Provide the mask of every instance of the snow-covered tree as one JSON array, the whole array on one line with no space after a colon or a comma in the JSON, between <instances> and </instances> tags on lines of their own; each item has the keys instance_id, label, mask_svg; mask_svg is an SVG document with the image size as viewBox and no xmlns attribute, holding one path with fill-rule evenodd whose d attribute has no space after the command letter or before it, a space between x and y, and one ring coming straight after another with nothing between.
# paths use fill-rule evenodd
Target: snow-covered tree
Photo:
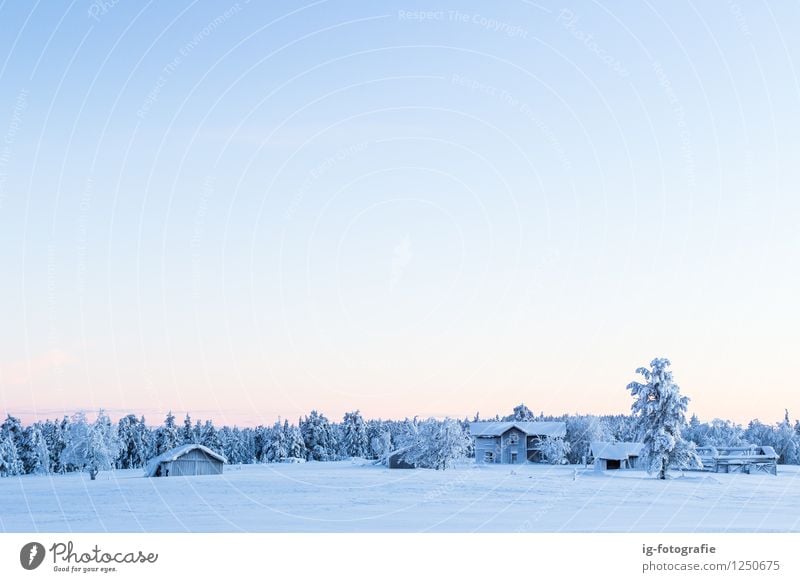
<instances>
[{"instance_id":1,"label":"snow-covered tree","mask_svg":"<svg viewBox=\"0 0 800 582\"><path fill-rule=\"evenodd\" d=\"M651 369L640 367L635 371L644 377L646 383L632 382L627 386L635 400L631 407L634 416L637 420L644 445L643 456L647 464L649 473L657 473L659 479L665 479L667 470L670 465L675 465L681 468L702 468L702 464L694 449L693 443L688 443L682 438L681 431L686 422L685 417L689 398L681 395L678 385L673 381L672 373L668 369L670 362L667 358L656 358L650 362Z\"/></svg>"},{"instance_id":2,"label":"snow-covered tree","mask_svg":"<svg viewBox=\"0 0 800 582\"><path fill-rule=\"evenodd\" d=\"M64 416L60 421L54 421L52 428L45 433L50 454L51 472L56 473L62 473L66 472L70 469L62 462L61 457L64 450L66 448L69 437L69 425L70 421L68 416Z\"/></svg>"},{"instance_id":3,"label":"snow-covered tree","mask_svg":"<svg viewBox=\"0 0 800 582\"><path fill-rule=\"evenodd\" d=\"M191 419L188 411L184 419L184 423L180 431L179 439L182 444L191 444L199 442L196 438L195 432L194 432Z\"/></svg>"},{"instance_id":4,"label":"snow-covered tree","mask_svg":"<svg viewBox=\"0 0 800 582\"><path fill-rule=\"evenodd\" d=\"M288 456L292 458L306 458L306 449L302 435L298 427L294 425L289 425L288 420L284 420L284 424L283 431L286 437Z\"/></svg>"},{"instance_id":5,"label":"snow-covered tree","mask_svg":"<svg viewBox=\"0 0 800 582\"><path fill-rule=\"evenodd\" d=\"M5 477L19 475L24 472L22 463L19 458L17 448L11 435L7 434L6 436L0 438L0 477Z\"/></svg>"},{"instance_id":6,"label":"snow-covered tree","mask_svg":"<svg viewBox=\"0 0 800 582\"><path fill-rule=\"evenodd\" d=\"M310 414L301 422L300 429L307 452L308 460L325 461L335 460L337 456L337 449L335 436L331 426L327 418L313 409Z\"/></svg>"},{"instance_id":7,"label":"snow-covered tree","mask_svg":"<svg viewBox=\"0 0 800 582\"><path fill-rule=\"evenodd\" d=\"M175 418L170 410L165 419L164 424L155 430L154 455L157 456L179 445L180 441L178 430L175 422Z\"/></svg>"},{"instance_id":8,"label":"snow-covered tree","mask_svg":"<svg viewBox=\"0 0 800 582\"><path fill-rule=\"evenodd\" d=\"M88 423L85 415L82 411L73 416L69 425L69 438L66 447L62 453L62 462L66 465L71 465L80 470L87 470L94 481L99 471L112 469L120 451L120 445L116 428L101 409L94 423Z\"/></svg>"},{"instance_id":9,"label":"snow-covered tree","mask_svg":"<svg viewBox=\"0 0 800 582\"><path fill-rule=\"evenodd\" d=\"M779 456L779 462L786 464L796 464L800 458L800 440L794 430L789 418L788 410L786 410L784 420L778 424L774 432L774 447Z\"/></svg>"},{"instance_id":10,"label":"snow-covered tree","mask_svg":"<svg viewBox=\"0 0 800 582\"><path fill-rule=\"evenodd\" d=\"M263 456L265 462L279 462L289 457L289 451L288 436L279 419L271 429Z\"/></svg>"},{"instance_id":11,"label":"snow-covered tree","mask_svg":"<svg viewBox=\"0 0 800 582\"><path fill-rule=\"evenodd\" d=\"M387 428L382 427L376 431L370 442L371 458L378 459L384 462L388 456L393 450L392 438L391 431Z\"/></svg>"},{"instance_id":12,"label":"snow-covered tree","mask_svg":"<svg viewBox=\"0 0 800 582\"><path fill-rule=\"evenodd\" d=\"M358 409L354 412L349 412L345 413L341 429L342 431L342 454L347 457L358 457L365 458L369 457L369 443L366 424Z\"/></svg>"},{"instance_id":13,"label":"snow-covered tree","mask_svg":"<svg viewBox=\"0 0 800 582\"><path fill-rule=\"evenodd\" d=\"M566 460L571 448L571 444L560 437L554 437L552 438L545 438L541 443L541 453L544 460L551 464L560 464Z\"/></svg>"},{"instance_id":14,"label":"snow-covered tree","mask_svg":"<svg viewBox=\"0 0 800 582\"><path fill-rule=\"evenodd\" d=\"M469 445L469 436L465 434L458 420L447 418L441 422L434 419L428 419L416 425L415 434L408 436L413 439L402 455L404 460L418 467L442 470L453 466L456 461L465 458Z\"/></svg>"},{"instance_id":15,"label":"snow-covered tree","mask_svg":"<svg viewBox=\"0 0 800 582\"><path fill-rule=\"evenodd\" d=\"M531 421L535 420L535 416L533 412L523 403L522 403L515 407L514 407L512 415L508 416L503 420L511 421L524 422Z\"/></svg>"},{"instance_id":16,"label":"snow-covered tree","mask_svg":"<svg viewBox=\"0 0 800 582\"><path fill-rule=\"evenodd\" d=\"M203 426L201 436L199 442L210 449L217 452L221 452L222 448L222 444L219 438L217 429L216 428L211 420L206 420Z\"/></svg>"},{"instance_id":17,"label":"snow-covered tree","mask_svg":"<svg viewBox=\"0 0 800 582\"><path fill-rule=\"evenodd\" d=\"M144 467L148 459L148 444L149 432L144 423L144 419L138 420L134 414L129 414L119 420L118 427L118 435L120 442L120 455L116 463L118 468L122 469L139 468Z\"/></svg>"},{"instance_id":18,"label":"snow-covered tree","mask_svg":"<svg viewBox=\"0 0 800 582\"><path fill-rule=\"evenodd\" d=\"M50 472L50 456L40 423L36 423L24 429L19 450L19 456L26 474L46 474Z\"/></svg>"},{"instance_id":19,"label":"snow-covered tree","mask_svg":"<svg viewBox=\"0 0 800 582\"><path fill-rule=\"evenodd\" d=\"M611 439L603 420L596 416L586 415L565 416L564 421L566 425L566 441L571 446L566 458L572 463L580 463L585 462L588 456L590 443L594 441L605 441Z\"/></svg>"}]
</instances>

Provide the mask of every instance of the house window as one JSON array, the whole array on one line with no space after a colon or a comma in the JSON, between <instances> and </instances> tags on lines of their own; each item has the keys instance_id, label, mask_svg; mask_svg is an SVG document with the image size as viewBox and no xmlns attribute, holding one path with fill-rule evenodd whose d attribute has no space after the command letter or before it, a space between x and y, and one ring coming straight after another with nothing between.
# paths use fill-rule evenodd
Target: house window
<instances>
[{"instance_id":1,"label":"house window","mask_svg":"<svg viewBox=\"0 0 800 582\"><path fill-rule=\"evenodd\" d=\"M494 453L491 451L485 451L484 454L484 462L489 463L493 463L494 461Z\"/></svg>"},{"instance_id":2,"label":"house window","mask_svg":"<svg viewBox=\"0 0 800 582\"><path fill-rule=\"evenodd\" d=\"M518 434L514 433L513 433L509 435L508 440L508 444L513 445L514 445L518 444L519 438Z\"/></svg>"}]
</instances>

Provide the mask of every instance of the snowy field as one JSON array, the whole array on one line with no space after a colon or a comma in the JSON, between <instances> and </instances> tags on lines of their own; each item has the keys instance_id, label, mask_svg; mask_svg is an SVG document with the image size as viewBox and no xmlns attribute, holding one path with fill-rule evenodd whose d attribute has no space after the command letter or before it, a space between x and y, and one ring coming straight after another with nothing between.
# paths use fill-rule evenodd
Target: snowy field
<instances>
[{"instance_id":1,"label":"snowy field","mask_svg":"<svg viewBox=\"0 0 800 582\"><path fill-rule=\"evenodd\" d=\"M333 463L277 464L226 467L223 476L144 478L140 470L104 472L92 483L85 474L0 478L0 531L13 532L140 532L665 532L800 532L800 466L779 466L779 475L733 475L690 472L667 481L655 480L638 471L596 473L590 469L537 465L510 467L465 465L452 470L390 470L361 461L345 461Z\"/></svg>"}]
</instances>

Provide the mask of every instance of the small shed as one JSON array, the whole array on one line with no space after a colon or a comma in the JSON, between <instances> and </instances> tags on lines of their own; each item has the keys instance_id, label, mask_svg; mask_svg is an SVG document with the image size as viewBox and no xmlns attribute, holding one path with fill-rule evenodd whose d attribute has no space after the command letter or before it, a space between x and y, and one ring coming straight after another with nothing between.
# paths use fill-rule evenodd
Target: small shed
<instances>
[{"instance_id":1,"label":"small shed","mask_svg":"<svg viewBox=\"0 0 800 582\"><path fill-rule=\"evenodd\" d=\"M404 448L399 449L389 454L386 461L387 467L391 469L412 469L416 468L414 464L408 462L403 458L403 454L408 450L408 446Z\"/></svg>"},{"instance_id":2,"label":"small shed","mask_svg":"<svg viewBox=\"0 0 800 582\"><path fill-rule=\"evenodd\" d=\"M594 460L594 466L595 470L606 470L629 469L637 468L639 457L643 448L643 443L633 442L618 442L614 443L598 441L590 443L590 452Z\"/></svg>"},{"instance_id":3,"label":"small shed","mask_svg":"<svg viewBox=\"0 0 800 582\"><path fill-rule=\"evenodd\" d=\"M150 460L147 465L145 472L147 477L189 476L222 474L224 464L228 461L225 457L200 444L186 444L173 448Z\"/></svg>"}]
</instances>

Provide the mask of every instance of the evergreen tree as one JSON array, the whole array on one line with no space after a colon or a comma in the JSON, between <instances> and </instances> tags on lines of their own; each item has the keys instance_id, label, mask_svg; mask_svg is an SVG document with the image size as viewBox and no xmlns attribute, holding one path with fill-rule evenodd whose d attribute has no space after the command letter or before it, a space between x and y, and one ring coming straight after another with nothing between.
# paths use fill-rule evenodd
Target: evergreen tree
<instances>
[{"instance_id":1,"label":"evergreen tree","mask_svg":"<svg viewBox=\"0 0 800 582\"><path fill-rule=\"evenodd\" d=\"M175 418L170 410L166 417L163 425L156 430L155 437L155 456L160 455L169 450L175 447L180 443L178 431L175 422Z\"/></svg>"},{"instance_id":2,"label":"evergreen tree","mask_svg":"<svg viewBox=\"0 0 800 582\"><path fill-rule=\"evenodd\" d=\"M307 452L302 435L298 427L294 425L289 425L288 420L285 420L283 429L286 439L288 456L292 458L306 458Z\"/></svg>"},{"instance_id":3,"label":"evergreen tree","mask_svg":"<svg viewBox=\"0 0 800 582\"><path fill-rule=\"evenodd\" d=\"M349 412L345 413L342 425L342 454L346 457L356 457L367 458L369 455L369 441L367 435L367 428L363 418L358 410L354 412Z\"/></svg>"},{"instance_id":4,"label":"evergreen tree","mask_svg":"<svg viewBox=\"0 0 800 582\"><path fill-rule=\"evenodd\" d=\"M266 462L279 462L289 457L288 436L284 430L283 425L277 420L270 432L270 436L264 456Z\"/></svg>"},{"instance_id":5,"label":"evergreen tree","mask_svg":"<svg viewBox=\"0 0 800 582\"><path fill-rule=\"evenodd\" d=\"M69 466L64 464L62 458L63 452L66 448L69 441L69 432L70 420L68 416L64 416L57 426L54 433L54 444L50 450L51 454L51 460L52 472L57 473L64 473L72 469Z\"/></svg>"},{"instance_id":6,"label":"evergreen tree","mask_svg":"<svg viewBox=\"0 0 800 582\"><path fill-rule=\"evenodd\" d=\"M7 434L0 433L0 477L4 477L20 475L24 472L23 464L18 455L17 447L11 434Z\"/></svg>"},{"instance_id":7,"label":"evergreen tree","mask_svg":"<svg viewBox=\"0 0 800 582\"><path fill-rule=\"evenodd\" d=\"M180 432L180 440L181 444L189 444L199 442L195 440L195 433L194 433L191 419L189 413L187 412L185 417L183 426Z\"/></svg>"},{"instance_id":8,"label":"evergreen tree","mask_svg":"<svg viewBox=\"0 0 800 582\"><path fill-rule=\"evenodd\" d=\"M522 402L519 406L514 407L512 415L504 418L505 421L511 421L524 422L531 421L535 420L535 416L533 412Z\"/></svg>"},{"instance_id":9,"label":"evergreen tree","mask_svg":"<svg viewBox=\"0 0 800 582\"><path fill-rule=\"evenodd\" d=\"M644 445L643 456L648 464L648 472L657 474L659 479L665 479L668 467L673 464L683 468L702 468L702 464L691 443L687 443L682 437L681 431L685 423L685 414L689 401L688 397L680 395L679 387L673 380L672 373L667 369L671 362L665 358L656 358L650 363L651 369L640 367L635 371L644 377L647 383L631 382L627 387L635 399L632 405L632 411L638 422Z\"/></svg>"},{"instance_id":10,"label":"evergreen tree","mask_svg":"<svg viewBox=\"0 0 800 582\"><path fill-rule=\"evenodd\" d=\"M336 440L328 420L324 415L320 414L315 410L312 410L310 414L302 421L300 428L307 454L308 460L327 461L336 459Z\"/></svg>"},{"instance_id":11,"label":"evergreen tree","mask_svg":"<svg viewBox=\"0 0 800 582\"><path fill-rule=\"evenodd\" d=\"M118 426L118 435L120 442L121 452L116 464L118 468L123 469L139 468L144 467L148 459L148 448L147 437L149 433L144 425L144 419L138 420L135 415L130 414L120 419Z\"/></svg>"},{"instance_id":12,"label":"evergreen tree","mask_svg":"<svg viewBox=\"0 0 800 582\"><path fill-rule=\"evenodd\" d=\"M206 420L203 426L200 442L203 445L216 452L222 452L222 444L218 436L217 431L211 420Z\"/></svg>"},{"instance_id":13,"label":"evergreen tree","mask_svg":"<svg viewBox=\"0 0 800 582\"><path fill-rule=\"evenodd\" d=\"M18 451L21 447L23 438L23 428L19 419L8 414L6 419L0 426L0 438L4 438L9 437L13 440L14 444Z\"/></svg>"},{"instance_id":14,"label":"evergreen tree","mask_svg":"<svg viewBox=\"0 0 800 582\"><path fill-rule=\"evenodd\" d=\"M269 429L259 424L254 430L254 439L253 445L255 462L260 463L265 462L264 455L266 447L269 441Z\"/></svg>"},{"instance_id":15,"label":"evergreen tree","mask_svg":"<svg viewBox=\"0 0 800 582\"><path fill-rule=\"evenodd\" d=\"M21 445L18 451L20 459L23 464L23 469L26 474L46 474L50 472L50 456L40 423L35 423L24 429L21 441Z\"/></svg>"}]
</instances>

